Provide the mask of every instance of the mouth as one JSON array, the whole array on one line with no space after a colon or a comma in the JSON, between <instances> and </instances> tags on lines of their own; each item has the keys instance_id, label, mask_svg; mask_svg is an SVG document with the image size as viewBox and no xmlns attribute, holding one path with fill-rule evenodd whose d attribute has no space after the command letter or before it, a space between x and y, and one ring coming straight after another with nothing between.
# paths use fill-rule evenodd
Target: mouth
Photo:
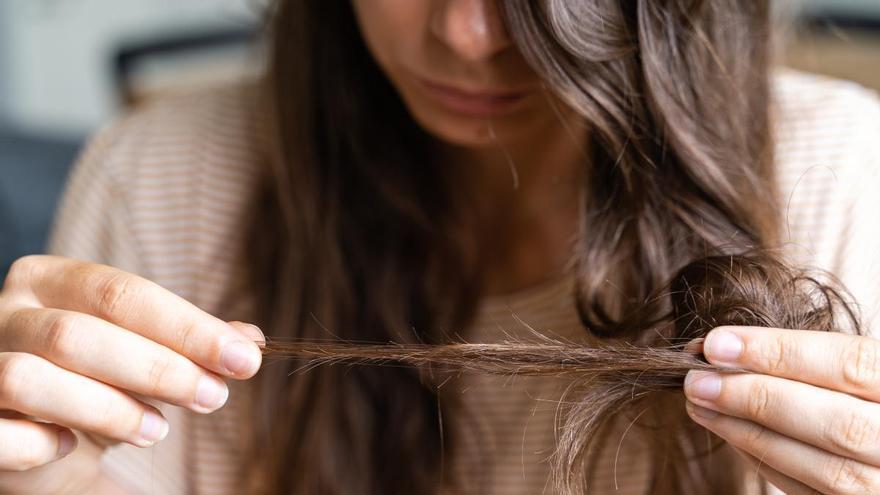
<instances>
[{"instance_id":1,"label":"mouth","mask_svg":"<svg viewBox=\"0 0 880 495\"><path fill-rule=\"evenodd\" d=\"M444 84L422 78L417 78L420 86L424 89L426 94L442 106L453 112L475 117L491 117L506 114L515 110L517 106L535 90L529 89L475 88L466 88Z\"/></svg>"}]
</instances>

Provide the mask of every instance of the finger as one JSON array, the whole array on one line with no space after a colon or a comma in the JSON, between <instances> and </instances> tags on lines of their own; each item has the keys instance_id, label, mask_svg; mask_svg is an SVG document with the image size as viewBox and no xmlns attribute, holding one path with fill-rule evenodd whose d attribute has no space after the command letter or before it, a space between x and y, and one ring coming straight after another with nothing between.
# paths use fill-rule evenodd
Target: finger
<instances>
[{"instance_id":1,"label":"finger","mask_svg":"<svg viewBox=\"0 0 880 495\"><path fill-rule=\"evenodd\" d=\"M168 424L159 411L136 400L110 386L61 368L40 357L31 354L0 352L0 408L11 409L73 429L84 431L144 447L152 445L164 438L168 431Z\"/></svg>"},{"instance_id":2,"label":"finger","mask_svg":"<svg viewBox=\"0 0 880 495\"><path fill-rule=\"evenodd\" d=\"M0 450L0 471L23 471L44 465L61 458L73 451L77 444L77 439L73 432L66 428L47 423L40 423L23 419L0 419L0 443L8 447Z\"/></svg>"},{"instance_id":3,"label":"finger","mask_svg":"<svg viewBox=\"0 0 880 495\"><path fill-rule=\"evenodd\" d=\"M230 321L229 324L234 328L256 343L260 348L264 348L266 344L266 340L262 331L255 325L239 321Z\"/></svg>"},{"instance_id":4,"label":"finger","mask_svg":"<svg viewBox=\"0 0 880 495\"><path fill-rule=\"evenodd\" d=\"M201 366L224 375L241 379L252 377L260 367L261 353L256 344L225 322L206 313L184 299L148 280L111 267L51 256L30 256L18 260L10 271L11 286L18 287L26 282L41 305L85 313L101 318L153 340L185 356Z\"/></svg>"},{"instance_id":5,"label":"finger","mask_svg":"<svg viewBox=\"0 0 880 495\"><path fill-rule=\"evenodd\" d=\"M822 493L848 494L880 493L880 469L854 460L833 454L791 438L752 422L718 413L701 407L688 402L686 409L693 420L714 432L733 446L745 451L784 475L796 480Z\"/></svg>"},{"instance_id":6,"label":"finger","mask_svg":"<svg viewBox=\"0 0 880 495\"><path fill-rule=\"evenodd\" d=\"M6 351L31 353L41 356L55 364L68 370L134 393L184 407L203 413L211 412L222 406L228 398L228 388L222 380L181 355L155 342L96 317L71 311L36 308L22 308L11 313L0 329L0 338Z\"/></svg>"},{"instance_id":7,"label":"finger","mask_svg":"<svg viewBox=\"0 0 880 495\"><path fill-rule=\"evenodd\" d=\"M762 461L738 448L734 448L738 455L744 459L747 465L751 467L754 474L759 477L759 484L761 478L767 481L783 492L787 495L821 495L820 493L808 486L783 474L767 465Z\"/></svg>"},{"instance_id":8,"label":"finger","mask_svg":"<svg viewBox=\"0 0 880 495\"><path fill-rule=\"evenodd\" d=\"M711 363L719 365L741 367L755 372L793 379L822 387L849 393L876 402L880 402L880 340L869 337L832 332L824 332L805 330L789 330L755 327L732 326L716 328L709 332L704 343L704 354Z\"/></svg>"},{"instance_id":9,"label":"finger","mask_svg":"<svg viewBox=\"0 0 880 495\"><path fill-rule=\"evenodd\" d=\"M689 400L698 405L719 411L725 414L753 421L788 436L837 454L874 465L880 465L880 404L865 401L846 394L795 381L772 376L749 373L718 373L690 371L685 380L685 392ZM793 420L792 411L810 411Z\"/></svg>"}]
</instances>

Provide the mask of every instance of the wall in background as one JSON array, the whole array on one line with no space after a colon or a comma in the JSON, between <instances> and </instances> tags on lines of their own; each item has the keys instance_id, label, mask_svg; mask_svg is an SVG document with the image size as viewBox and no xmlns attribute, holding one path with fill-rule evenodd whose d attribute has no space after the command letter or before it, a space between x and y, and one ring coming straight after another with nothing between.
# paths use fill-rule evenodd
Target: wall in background
<instances>
[{"instance_id":1,"label":"wall in background","mask_svg":"<svg viewBox=\"0 0 880 495\"><path fill-rule=\"evenodd\" d=\"M5 49L0 58L0 120L6 120L26 133L63 137L82 137L108 118L117 108L113 84L111 60L120 43L153 37L162 33L176 33L202 29L252 26L260 16L263 0L0 0L0 47Z\"/></svg>"},{"instance_id":2,"label":"wall in background","mask_svg":"<svg viewBox=\"0 0 880 495\"><path fill-rule=\"evenodd\" d=\"M5 9L0 6L0 128L3 127L6 114L6 110L8 105L8 99L11 95L8 86L8 77L3 76L9 67L9 57L8 52L10 43L7 35L8 29ZM0 0L1 5L7 0Z\"/></svg>"},{"instance_id":3,"label":"wall in background","mask_svg":"<svg viewBox=\"0 0 880 495\"><path fill-rule=\"evenodd\" d=\"M807 0L804 5L808 11L813 10L820 14L831 14L831 20L795 30L783 50L785 64L801 70L824 74L837 78L854 81L869 88L880 91L880 21L880 0Z\"/></svg>"},{"instance_id":4,"label":"wall in background","mask_svg":"<svg viewBox=\"0 0 880 495\"><path fill-rule=\"evenodd\" d=\"M812 7L838 11L855 15L880 15L880 3L876 0L798 0L807 6Z\"/></svg>"}]
</instances>

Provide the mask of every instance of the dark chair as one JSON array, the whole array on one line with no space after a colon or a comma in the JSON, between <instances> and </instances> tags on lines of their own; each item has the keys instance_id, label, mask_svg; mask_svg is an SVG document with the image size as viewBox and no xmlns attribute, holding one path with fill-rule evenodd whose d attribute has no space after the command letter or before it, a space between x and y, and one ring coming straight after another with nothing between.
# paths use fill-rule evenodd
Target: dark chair
<instances>
[{"instance_id":1,"label":"dark chair","mask_svg":"<svg viewBox=\"0 0 880 495\"><path fill-rule=\"evenodd\" d=\"M231 53L236 51L252 49L256 32L251 28L231 28L168 36L139 42L127 43L121 46L114 57L113 68L117 91L121 101L127 106L134 106L142 100L151 96L149 89L145 90L139 82L139 74L144 66L168 63L185 58L186 63L174 65L174 75L176 79L199 78L206 82L212 81L210 71L204 63L199 63L200 57L204 60L225 54L228 63L234 63Z\"/></svg>"},{"instance_id":2,"label":"dark chair","mask_svg":"<svg viewBox=\"0 0 880 495\"><path fill-rule=\"evenodd\" d=\"M62 189L70 164L75 158L80 143L74 140L48 139L6 130L0 130L0 276L5 276L8 267L14 259L26 254L42 252L58 198Z\"/></svg>"}]
</instances>

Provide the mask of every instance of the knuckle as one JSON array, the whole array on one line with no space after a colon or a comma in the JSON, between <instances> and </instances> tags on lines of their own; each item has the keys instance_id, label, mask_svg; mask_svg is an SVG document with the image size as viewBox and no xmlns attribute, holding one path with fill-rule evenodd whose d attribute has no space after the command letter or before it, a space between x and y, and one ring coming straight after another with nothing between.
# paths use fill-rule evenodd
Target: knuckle
<instances>
[{"instance_id":1,"label":"knuckle","mask_svg":"<svg viewBox=\"0 0 880 495\"><path fill-rule=\"evenodd\" d=\"M79 339L79 329L83 323L82 317L72 314L63 314L53 319L49 327L45 330L43 346L46 352L55 358L63 360L76 355L83 344Z\"/></svg>"},{"instance_id":2,"label":"knuckle","mask_svg":"<svg viewBox=\"0 0 880 495\"><path fill-rule=\"evenodd\" d=\"M833 456L835 457L827 463L828 485L832 493L838 493L842 495L872 493L880 486L877 474L874 470L869 470L866 465L849 458Z\"/></svg>"},{"instance_id":3,"label":"knuckle","mask_svg":"<svg viewBox=\"0 0 880 495\"><path fill-rule=\"evenodd\" d=\"M880 439L880 427L875 420L860 412L853 412L843 421L833 421L830 425L828 437L828 441L841 452L851 455L865 454L875 449Z\"/></svg>"},{"instance_id":4,"label":"knuckle","mask_svg":"<svg viewBox=\"0 0 880 495\"><path fill-rule=\"evenodd\" d=\"M114 272L104 273L96 276L95 286L97 310L98 314L102 316L118 315L124 311L124 302L132 291L132 284L130 278L123 274Z\"/></svg>"},{"instance_id":5,"label":"knuckle","mask_svg":"<svg viewBox=\"0 0 880 495\"><path fill-rule=\"evenodd\" d=\"M20 396L28 390L27 377L33 374L29 369L32 366L26 354L11 353L3 359L0 359L0 400L5 405L12 406L19 402Z\"/></svg>"},{"instance_id":6,"label":"knuckle","mask_svg":"<svg viewBox=\"0 0 880 495\"><path fill-rule=\"evenodd\" d=\"M147 386L146 393L153 397L162 397L167 395L170 380L176 375L173 360L167 357L156 357L151 363L147 379Z\"/></svg>"},{"instance_id":7,"label":"knuckle","mask_svg":"<svg viewBox=\"0 0 880 495\"><path fill-rule=\"evenodd\" d=\"M766 447L768 430L765 428L755 424L752 424L745 428L742 434L742 441L746 447L748 446L747 450L754 451L758 451L762 450Z\"/></svg>"},{"instance_id":8,"label":"knuckle","mask_svg":"<svg viewBox=\"0 0 880 495\"><path fill-rule=\"evenodd\" d=\"M848 344L843 355L843 377L846 383L853 388L860 389L876 386L880 378L880 354L877 343L868 337L854 339L852 343Z\"/></svg>"},{"instance_id":9,"label":"knuckle","mask_svg":"<svg viewBox=\"0 0 880 495\"><path fill-rule=\"evenodd\" d=\"M758 348L756 355L757 364L769 374L779 375L783 374L792 367L790 363L795 362L796 357L796 350L795 346L789 344L785 338L781 336L774 336Z\"/></svg>"},{"instance_id":10,"label":"knuckle","mask_svg":"<svg viewBox=\"0 0 880 495\"><path fill-rule=\"evenodd\" d=\"M184 355L192 355L196 349L204 348L206 343L200 338L199 326L194 322L188 321L183 323L179 326L180 330L178 336L180 349Z\"/></svg>"},{"instance_id":11,"label":"knuckle","mask_svg":"<svg viewBox=\"0 0 880 495\"><path fill-rule=\"evenodd\" d=\"M771 405L771 392L769 388L769 384L764 380L757 379L753 379L751 384L748 389L748 398L746 404L746 412L750 418L762 418L767 416Z\"/></svg>"}]
</instances>

